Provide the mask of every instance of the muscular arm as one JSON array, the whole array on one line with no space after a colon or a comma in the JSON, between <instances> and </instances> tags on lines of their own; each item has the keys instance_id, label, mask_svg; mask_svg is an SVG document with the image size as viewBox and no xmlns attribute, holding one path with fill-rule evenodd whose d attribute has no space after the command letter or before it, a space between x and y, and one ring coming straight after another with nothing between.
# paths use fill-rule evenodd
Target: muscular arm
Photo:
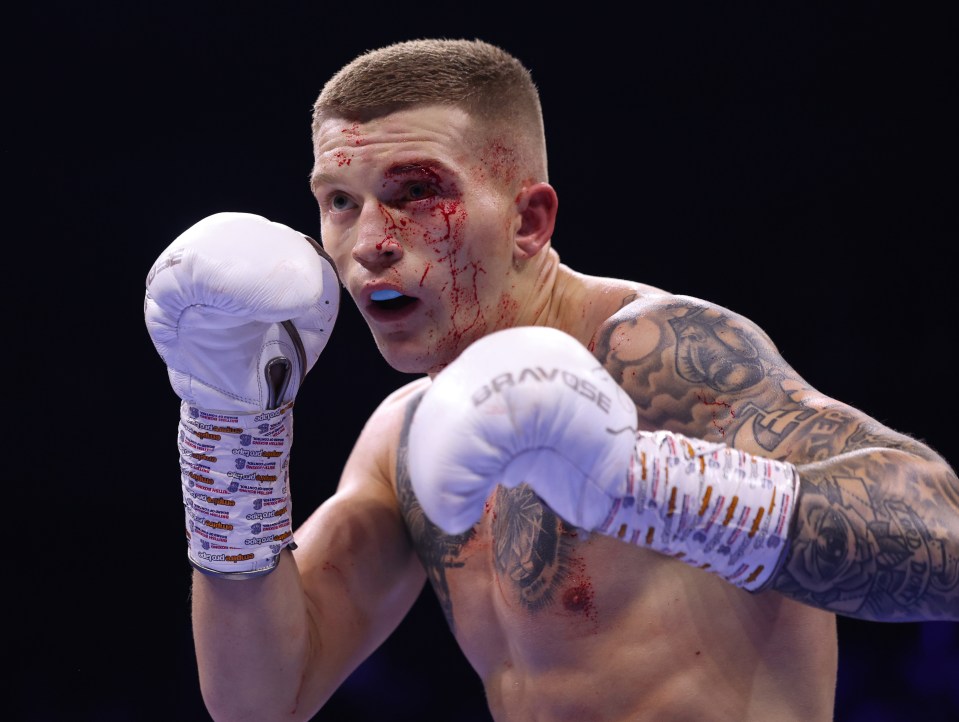
<instances>
[{"instance_id":1,"label":"muscular arm","mask_svg":"<svg viewBox=\"0 0 959 722\"><path fill-rule=\"evenodd\" d=\"M263 578L244 581L221 580L195 573L193 589L193 625L202 692L206 704L215 720L309 720L346 678L392 632L414 602L426 577L412 550L386 470L392 462L383 442L398 430L403 410L388 399L366 426L345 467L339 489L296 531L297 551L284 551L278 569Z\"/></svg>"},{"instance_id":2,"label":"muscular arm","mask_svg":"<svg viewBox=\"0 0 959 722\"><path fill-rule=\"evenodd\" d=\"M594 352L636 402L641 426L725 443L748 452L795 463L800 471L801 489L789 554L772 588L809 605L861 619L885 621L959 620L959 482L953 469L928 446L890 429L861 412L815 391L785 362L769 338L750 320L692 298L658 296L633 301L612 318L595 338Z\"/></svg>"}]
</instances>

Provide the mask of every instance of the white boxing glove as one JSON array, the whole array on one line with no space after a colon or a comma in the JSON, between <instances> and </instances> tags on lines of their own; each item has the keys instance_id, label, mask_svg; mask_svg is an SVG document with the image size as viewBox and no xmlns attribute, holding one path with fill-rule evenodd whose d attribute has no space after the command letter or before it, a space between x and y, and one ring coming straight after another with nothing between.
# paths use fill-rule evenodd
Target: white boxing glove
<instances>
[{"instance_id":1,"label":"white boxing glove","mask_svg":"<svg viewBox=\"0 0 959 722\"><path fill-rule=\"evenodd\" d=\"M293 546L290 491L288 481L293 401L305 377L327 343L338 313L340 288L334 264L315 241L301 233L257 215L231 212L211 215L187 229L162 252L147 276L144 315L151 339L166 364L173 390L182 399L178 440L189 561L198 571L233 579L248 579L273 570L283 547Z\"/></svg>"},{"instance_id":2,"label":"white boxing glove","mask_svg":"<svg viewBox=\"0 0 959 722\"><path fill-rule=\"evenodd\" d=\"M432 521L448 533L462 533L480 518L488 495L499 483L509 488L527 481L555 512L570 522L588 529L600 525L608 513L610 492L625 491L626 472L635 442L637 415L634 403L585 346L561 330L545 327L520 327L492 333L474 342L434 378L412 420L409 439L409 465L412 485L423 510Z\"/></svg>"},{"instance_id":3,"label":"white boxing glove","mask_svg":"<svg viewBox=\"0 0 959 722\"><path fill-rule=\"evenodd\" d=\"M497 332L477 340L435 377L416 410L410 430L408 459L412 486L427 517L448 534L463 533L481 517L488 495L498 485L528 484L555 513L573 525L681 559L685 563L708 570L749 591L761 590L773 577L785 555L799 481L794 465L748 454L719 443L709 443L666 431L638 431L636 406L593 355L574 338L558 330L539 327L522 327Z\"/></svg>"},{"instance_id":4,"label":"white boxing glove","mask_svg":"<svg viewBox=\"0 0 959 722\"><path fill-rule=\"evenodd\" d=\"M249 213L224 212L211 215L188 228L162 252L148 274L144 309L146 325L155 346L165 362L174 391L187 403L208 410L249 412L274 408L294 398L308 370L313 366L328 340L337 316L340 290L334 264L314 240L288 227Z\"/></svg>"}]
</instances>

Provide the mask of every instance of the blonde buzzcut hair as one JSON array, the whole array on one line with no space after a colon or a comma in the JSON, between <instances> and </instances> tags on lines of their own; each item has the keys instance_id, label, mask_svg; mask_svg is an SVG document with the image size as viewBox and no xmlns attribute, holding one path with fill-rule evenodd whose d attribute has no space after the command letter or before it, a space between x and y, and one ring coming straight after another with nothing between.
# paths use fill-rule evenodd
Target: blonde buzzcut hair
<instances>
[{"instance_id":1,"label":"blonde buzzcut hair","mask_svg":"<svg viewBox=\"0 0 959 722\"><path fill-rule=\"evenodd\" d=\"M501 48L479 39L418 39L399 42L362 53L340 69L324 85L313 106L312 129L314 137L322 121L332 118L364 122L401 110L428 105L446 105L460 108L479 121L486 134L512 147L534 180L547 181L546 143L539 92L528 69L515 57Z\"/></svg>"}]
</instances>

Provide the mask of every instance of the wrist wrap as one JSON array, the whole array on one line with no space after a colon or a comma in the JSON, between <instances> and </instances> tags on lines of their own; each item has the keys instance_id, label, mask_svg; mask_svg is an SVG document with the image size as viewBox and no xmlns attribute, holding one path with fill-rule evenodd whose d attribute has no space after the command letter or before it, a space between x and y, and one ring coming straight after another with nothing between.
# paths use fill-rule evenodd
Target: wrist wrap
<instances>
[{"instance_id":1,"label":"wrist wrap","mask_svg":"<svg viewBox=\"0 0 959 722\"><path fill-rule=\"evenodd\" d=\"M629 469L626 496L616 501L599 531L640 546L645 546L716 574L747 591L760 591L773 578L785 556L800 478L793 464L755 456L720 443L710 443L665 431L639 433Z\"/></svg>"},{"instance_id":2,"label":"wrist wrap","mask_svg":"<svg viewBox=\"0 0 959 722\"><path fill-rule=\"evenodd\" d=\"M178 442L189 561L193 567L204 573L234 579L247 579L268 573L276 567L283 546L295 547L292 534L291 499L288 480L290 451L292 443L292 401L274 410L246 413L205 411L181 402Z\"/></svg>"}]
</instances>

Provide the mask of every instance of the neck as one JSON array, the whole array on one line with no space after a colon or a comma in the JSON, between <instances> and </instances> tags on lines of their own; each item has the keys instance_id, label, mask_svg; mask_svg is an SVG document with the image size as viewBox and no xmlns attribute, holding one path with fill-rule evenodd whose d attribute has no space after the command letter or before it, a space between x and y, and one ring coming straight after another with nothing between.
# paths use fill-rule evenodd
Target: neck
<instances>
[{"instance_id":1,"label":"neck","mask_svg":"<svg viewBox=\"0 0 959 722\"><path fill-rule=\"evenodd\" d=\"M606 309L597 309L590 291L590 278L574 271L561 262L556 250L549 248L536 270L527 302L515 325L529 325L553 327L568 333L587 346L600 320L596 316L596 311L604 315Z\"/></svg>"}]
</instances>

